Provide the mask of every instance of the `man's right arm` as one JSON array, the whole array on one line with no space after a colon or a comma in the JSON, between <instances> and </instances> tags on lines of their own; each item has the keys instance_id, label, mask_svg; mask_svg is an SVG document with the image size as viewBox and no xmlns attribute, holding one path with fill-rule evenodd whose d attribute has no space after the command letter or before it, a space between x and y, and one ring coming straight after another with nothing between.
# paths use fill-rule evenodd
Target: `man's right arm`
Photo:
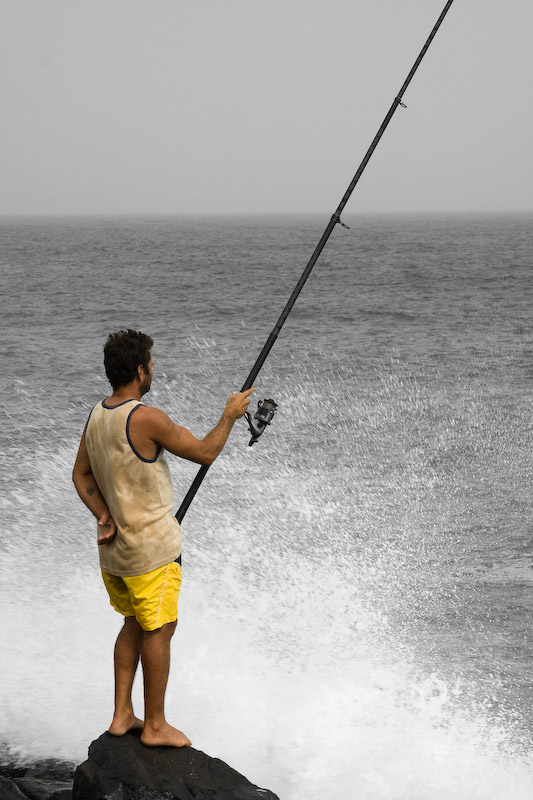
<instances>
[{"instance_id":1,"label":"man's right arm","mask_svg":"<svg viewBox=\"0 0 533 800\"><path fill-rule=\"evenodd\" d=\"M98 486L91 467L86 444L85 430L82 435L72 475L73 481L79 496L87 507L96 517L101 528L101 533L97 541L98 545L105 544L113 539L116 533L116 526Z\"/></svg>"},{"instance_id":2,"label":"man's right arm","mask_svg":"<svg viewBox=\"0 0 533 800\"><path fill-rule=\"evenodd\" d=\"M210 466L222 450L236 420L242 417L248 408L253 388L241 393L234 392L228 399L222 415L216 426L202 439L197 439L187 428L176 425L162 410L145 407L143 425L146 437L175 455L206 466Z\"/></svg>"}]
</instances>

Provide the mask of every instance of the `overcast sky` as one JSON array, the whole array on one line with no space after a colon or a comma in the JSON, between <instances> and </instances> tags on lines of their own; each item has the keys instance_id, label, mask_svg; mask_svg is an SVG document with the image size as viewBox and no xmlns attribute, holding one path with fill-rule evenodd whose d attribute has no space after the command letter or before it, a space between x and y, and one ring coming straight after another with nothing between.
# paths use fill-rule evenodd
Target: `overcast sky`
<instances>
[{"instance_id":1,"label":"overcast sky","mask_svg":"<svg viewBox=\"0 0 533 800\"><path fill-rule=\"evenodd\" d=\"M0 61L2 117L0 157L0 214L92 213L333 212L442 9L443 0L71 0L0 0ZM407 109L398 109L345 211L498 211L533 210L532 0L456 0L404 97Z\"/></svg>"}]
</instances>

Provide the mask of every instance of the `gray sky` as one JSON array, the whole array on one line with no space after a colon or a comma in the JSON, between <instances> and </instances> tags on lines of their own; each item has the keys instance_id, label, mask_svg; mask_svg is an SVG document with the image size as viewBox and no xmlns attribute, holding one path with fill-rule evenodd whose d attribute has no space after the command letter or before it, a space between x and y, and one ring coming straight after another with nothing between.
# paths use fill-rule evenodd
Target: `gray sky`
<instances>
[{"instance_id":1,"label":"gray sky","mask_svg":"<svg viewBox=\"0 0 533 800\"><path fill-rule=\"evenodd\" d=\"M441 0L84 0L0 0L0 69L2 116L0 155L0 214L42 213L333 212L388 109L446 2ZM533 211L532 0L456 0L404 97L408 109L398 109L345 211Z\"/></svg>"}]
</instances>

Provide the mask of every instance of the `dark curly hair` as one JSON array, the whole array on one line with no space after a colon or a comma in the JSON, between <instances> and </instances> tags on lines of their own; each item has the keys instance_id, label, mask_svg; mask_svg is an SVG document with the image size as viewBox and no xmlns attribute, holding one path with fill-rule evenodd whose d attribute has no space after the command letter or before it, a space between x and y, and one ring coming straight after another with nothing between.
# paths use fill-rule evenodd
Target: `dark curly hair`
<instances>
[{"instance_id":1,"label":"dark curly hair","mask_svg":"<svg viewBox=\"0 0 533 800\"><path fill-rule=\"evenodd\" d=\"M107 377L114 391L115 390L130 383L135 377L139 364L147 372L150 359L150 351L154 343L151 337L143 333L129 329L110 334L104 346L104 364Z\"/></svg>"}]
</instances>

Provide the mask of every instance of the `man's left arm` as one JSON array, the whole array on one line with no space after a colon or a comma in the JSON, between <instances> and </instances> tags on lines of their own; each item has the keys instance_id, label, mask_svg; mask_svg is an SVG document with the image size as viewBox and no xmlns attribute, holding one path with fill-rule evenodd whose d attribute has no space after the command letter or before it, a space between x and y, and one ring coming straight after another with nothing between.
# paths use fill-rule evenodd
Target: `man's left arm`
<instances>
[{"instance_id":1,"label":"man's left arm","mask_svg":"<svg viewBox=\"0 0 533 800\"><path fill-rule=\"evenodd\" d=\"M97 519L102 531L96 542L99 546L112 540L116 533L116 526L105 501L101 493L92 471L87 450L84 430L80 443L72 475L73 482L80 498Z\"/></svg>"}]
</instances>

